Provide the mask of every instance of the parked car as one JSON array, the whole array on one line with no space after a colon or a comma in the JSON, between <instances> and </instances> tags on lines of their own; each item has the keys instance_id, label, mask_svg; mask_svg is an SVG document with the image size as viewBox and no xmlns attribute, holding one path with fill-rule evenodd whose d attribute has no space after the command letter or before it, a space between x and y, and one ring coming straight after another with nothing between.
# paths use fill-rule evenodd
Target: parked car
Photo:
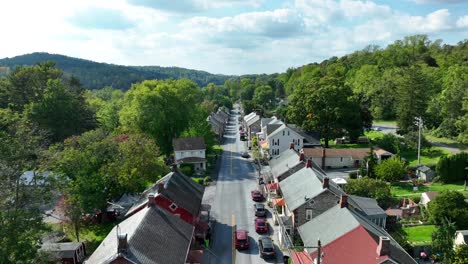
<instances>
[{"instance_id":1,"label":"parked car","mask_svg":"<svg viewBox=\"0 0 468 264\"><path fill-rule=\"evenodd\" d=\"M258 183L259 185L264 184L264 181L263 177L259 177L258 179Z\"/></svg>"},{"instance_id":2,"label":"parked car","mask_svg":"<svg viewBox=\"0 0 468 264\"><path fill-rule=\"evenodd\" d=\"M255 228L256 232L261 233L267 233L268 231L268 226L266 221L265 218L256 218L255 221Z\"/></svg>"},{"instance_id":3,"label":"parked car","mask_svg":"<svg viewBox=\"0 0 468 264\"><path fill-rule=\"evenodd\" d=\"M266 217L266 210L264 204L256 203L255 205L254 203L254 208L255 216L262 217Z\"/></svg>"},{"instance_id":4,"label":"parked car","mask_svg":"<svg viewBox=\"0 0 468 264\"><path fill-rule=\"evenodd\" d=\"M258 241L258 242L260 257L265 259L268 258L275 258L276 256L275 249L274 245L272 241L269 237L260 237L260 238Z\"/></svg>"},{"instance_id":5,"label":"parked car","mask_svg":"<svg viewBox=\"0 0 468 264\"><path fill-rule=\"evenodd\" d=\"M254 190L252 191L251 192L251 196L254 202L255 201L263 201L264 198L262 192L259 190Z\"/></svg>"},{"instance_id":6,"label":"parked car","mask_svg":"<svg viewBox=\"0 0 468 264\"><path fill-rule=\"evenodd\" d=\"M238 249L248 249L249 247L249 242L248 231L241 229L235 231L235 248Z\"/></svg>"},{"instance_id":7,"label":"parked car","mask_svg":"<svg viewBox=\"0 0 468 264\"><path fill-rule=\"evenodd\" d=\"M241 155L243 158L249 158L250 156L248 152L242 152Z\"/></svg>"}]
</instances>

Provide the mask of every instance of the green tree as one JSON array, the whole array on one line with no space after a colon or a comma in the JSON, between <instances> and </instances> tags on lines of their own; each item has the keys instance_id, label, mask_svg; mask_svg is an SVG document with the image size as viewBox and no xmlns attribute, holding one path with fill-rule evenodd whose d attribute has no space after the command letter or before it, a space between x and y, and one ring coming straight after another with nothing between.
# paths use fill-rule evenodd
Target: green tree
<instances>
[{"instance_id":1,"label":"green tree","mask_svg":"<svg viewBox=\"0 0 468 264\"><path fill-rule=\"evenodd\" d=\"M447 183L460 182L467 179L466 173L467 174L466 168L468 167L468 153L462 152L457 154L446 156L442 156L439 160L436 166L436 171L441 180Z\"/></svg>"},{"instance_id":2,"label":"green tree","mask_svg":"<svg viewBox=\"0 0 468 264\"><path fill-rule=\"evenodd\" d=\"M393 157L383 161L375 167L375 173L377 177L385 181L387 181L391 182L400 180L403 176L406 170L405 162L401 160L397 155Z\"/></svg>"},{"instance_id":3,"label":"green tree","mask_svg":"<svg viewBox=\"0 0 468 264\"><path fill-rule=\"evenodd\" d=\"M366 197L370 197L376 199L381 207L386 208L391 203L392 197L391 192L390 185L383 181L377 179L373 179L368 177L363 177L359 179L350 179L344 187L344 191L349 194Z\"/></svg>"},{"instance_id":4,"label":"green tree","mask_svg":"<svg viewBox=\"0 0 468 264\"><path fill-rule=\"evenodd\" d=\"M400 69L399 73L402 77L397 79L397 96L396 100L397 122L400 133L405 134L411 131L416 131L415 118L425 114L430 93L427 91L431 90L431 84L423 72L420 66L412 66L406 69Z\"/></svg>"},{"instance_id":5,"label":"green tree","mask_svg":"<svg viewBox=\"0 0 468 264\"><path fill-rule=\"evenodd\" d=\"M468 245L466 244L461 244L463 245L458 245L455 249L454 256L452 264L464 264L468 263Z\"/></svg>"},{"instance_id":6,"label":"green tree","mask_svg":"<svg viewBox=\"0 0 468 264\"><path fill-rule=\"evenodd\" d=\"M208 112L201 107L197 106L192 110L188 128L182 132L181 137L198 137L200 136L204 138L205 143L208 153L211 153L215 144L215 136L212 131L211 126L207 121L206 123L206 117L208 116Z\"/></svg>"},{"instance_id":7,"label":"green tree","mask_svg":"<svg viewBox=\"0 0 468 264\"><path fill-rule=\"evenodd\" d=\"M446 218L450 221L453 222L458 229L464 229L468 228L468 222L465 220L468 219L468 204L465 199L462 193L455 191L444 190L440 192L438 196L434 200L430 202L428 206L428 210L430 214L430 220L439 225L443 224L444 218Z\"/></svg>"},{"instance_id":8,"label":"green tree","mask_svg":"<svg viewBox=\"0 0 468 264\"><path fill-rule=\"evenodd\" d=\"M453 246L454 238L454 234L456 230L455 223L451 222L446 218L442 218L440 226L436 229L432 235L433 251L440 254L442 259L443 263L452 263L451 261L453 257L454 253Z\"/></svg>"},{"instance_id":9,"label":"green tree","mask_svg":"<svg viewBox=\"0 0 468 264\"><path fill-rule=\"evenodd\" d=\"M264 109L269 109L270 105L274 102L274 96L272 88L268 85L261 85L263 86L256 87L255 92L254 90L253 100L256 104L260 105Z\"/></svg>"},{"instance_id":10,"label":"green tree","mask_svg":"<svg viewBox=\"0 0 468 264\"><path fill-rule=\"evenodd\" d=\"M131 89L126 93L122 109L120 113L120 121L124 128L131 131L144 133L154 138L162 152L166 155L170 154L172 150L172 139L180 136L183 131L188 127L191 112L195 107L196 103L200 100L196 84L188 80L175 80L162 81L154 80L152 81L145 81L139 84L133 85Z\"/></svg>"},{"instance_id":11,"label":"green tree","mask_svg":"<svg viewBox=\"0 0 468 264\"><path fill-rule=\"evenodd\" d=\"M322 79L320 83L303 83L295 88L288 107L288 116L291 121L310 131L318 131L325 142L325 147L328 147L328 141L335 137L347 135L352 139L356 139L363 132L363 126L359 104L353 99L351 90L337 79L328 77Z\"/></svg>"},{"instance_id":12,"label":"green tree","mask_svg":"<svg viewBox=\"0 0 468 264\"><path fill-rule=\"evenodd\" d=\"M38 126L51 132L51 137L53 141L60 141L72 135L78 135L85 131L94 127L94 114L88 106L84 99L80 94L76 94L59 79L54 80L50 79L47 83L46 87L43 92L41 100L36 102L32 102L27 106L25 111L27 118L38 124Z\"/></svg>"}]
</instances>

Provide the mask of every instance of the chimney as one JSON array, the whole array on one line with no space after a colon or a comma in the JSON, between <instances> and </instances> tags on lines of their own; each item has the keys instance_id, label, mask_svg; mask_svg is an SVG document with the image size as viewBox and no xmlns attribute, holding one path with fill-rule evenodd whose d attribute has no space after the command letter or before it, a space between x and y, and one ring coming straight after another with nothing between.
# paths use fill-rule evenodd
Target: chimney
<instances>
[{"instance_id":1,"label":"chimney","mask_svg":"<svg viewBox=\"0 0 468 264\"><path fill-rule=\"evenodd\" d=\"M149 193L148 196L148 207L154 206L155 204L155 194L153 193Z\"/></svg>"},{"instance_id":2,"label":"chimney","mask_svg":"<svg viewBox=\"0 0 468 264\"><path fill-rule=\"evenodd\" d=\"M306 162L306 168L312 168L312 160L308 159Z\"/></svg>"},{"instance_id":3,"label":"chimney","mask_svg":"<svg viewBox=\"0 0 468 264\"><path fill-rule=\"evenodd\" d=\"M322 148L322 166L321 166L324 171L325 169L325 165L326 153L326 149L324 148Z\"/></svg>"},{"instance_id":4,"label":"chimney","mask_svg":"<svg viewBox=\"0 0 468 264\"><path fill-rule=\"evenodd\" d=\"M342 208L349 206L348 205L348 196L344 194L342 194L340 198L339 204L341 209Z\"/></svg>"},{"instance_id":5,"label":"chimney","mask_svg":"<svg viewBox=\"0 0 468 264\"><path fill-rule=\"evenodd\" d=\"M157 187L157 191L158 193L162 193L164 190L165 189L164 185L166 185L162 182L161 182L159 183L158 183Z\"/></svg>"},{"instance_id":6,"label":"chimney","mask_svg":"<svg viewBox=\"0 0 468 264\"><path fill-rule=\"evenodd\" d=\"M289 149L294 149L294 143L290 143L290 145Z\"/></svg>"},{"instance_id":7,"label":"chimney","mask_svg":"<svg viewBox=\"0 0 468 264\"><path fill-rule=\"evenodd\" d=\"M384 236L380 236L379 239L379 244L376 250L377 255L380 256L388 256L390 253L390 240L388 237Z\"/></svg>"},{"instance_id":8,"label":"chimney","mask_svg":"<svg viewBox=\"0 0 468 264\"><path fill-rule=\"evenodd\" d=\"M300 153L299 160L300 161L304 161L304 153Z\"/></svg>"},{"instance_id":9,"label":"chimney","mask_svg":"<svg viewBox=\"0 0 468 264\"><path fill-rule=\"evenodd\" d=\"M329 179L328 177L324 177L323 180L323 181L322 185L323 189L329 188Z\"/></svg>"},{"instance_id":10,"label":"chimney","mask_svg":"<svg viewBox=\"0 0 468 264\"><path fill-rule=\"evenodd\" d=\"M127 233L117 234L118 242L118 253L127 253L128 248Z\"/></svg>"}]
</instances>

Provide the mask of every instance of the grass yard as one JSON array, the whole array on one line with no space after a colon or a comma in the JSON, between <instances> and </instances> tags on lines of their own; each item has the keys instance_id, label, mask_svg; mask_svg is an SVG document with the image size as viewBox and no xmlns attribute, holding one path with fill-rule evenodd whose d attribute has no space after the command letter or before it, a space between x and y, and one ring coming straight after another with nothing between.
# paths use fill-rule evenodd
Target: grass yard
<instances>
[{"instance_id":1,"label":"grass yard","mask_svg":"<svg viewBox=\"0 0 468 264\"><path fill-rule=\"evenodd\" d=\"M435 231L436 227L435 225L419 225L421 226L417 226L403 227L403 231L406 233L406 237L409 243L413 244L431 244L432 242L432 233Z\"/></svg>"},{"instance_id":2,"label":"grass yard","mask_svg":"<svg viewBox=\"0 0 468 264\"><path fill-rule=\"evenodd\" d=\"M413 191L412 183L406 182L399 182L397 183L392 183L391 189L391 193L396 196L409 196L429 191L435 191L450 190L454 190L459 191L465 195L468 195L468 190L464 191L464 183L454 184L448 184L434 183L427 185L419 186L418 191Z\"/></svg>"},{"instance_id":3,"label":"grass yard","mask_svg":"<svg viewBox=\"0 0 468 264\"><path fill-rule=\"evenodd\" d=\"M378 139L383 138L384 134L384 133L378 131L370 130L371 131L367 131L363 134L371 140L375 140Z\"/></svg>"},{"instance_id":4,"label":"grass yard","mask_svg":"<svg viewBox=\"0 0 468 264\"><path fill-rule=\"evenodd\" d=\"M394 120L373 120L373 125L377 125L378 127L378 125L382 126L386 125L387 126L396 127L397 125L396 121Z\"/></svg>"},{"instance_id":5,"label":"grass yard","mask_svg":"<svg viewBox=\"0 0 468 264\"><path fill-rule=\"evenodd\" d=\"M436 165L439 159L442 155L448 155L452 154L448 151L444 149L437 147L429 147L431 148L427 148L421 149L421 164L427 165L428 166L432 165ZM409 162L409 166L413 166L414 167L418 165L417 152L417 150L403 150L405 151L401 151L400 156L404 158Z\"/></svg>"}]
</instances>

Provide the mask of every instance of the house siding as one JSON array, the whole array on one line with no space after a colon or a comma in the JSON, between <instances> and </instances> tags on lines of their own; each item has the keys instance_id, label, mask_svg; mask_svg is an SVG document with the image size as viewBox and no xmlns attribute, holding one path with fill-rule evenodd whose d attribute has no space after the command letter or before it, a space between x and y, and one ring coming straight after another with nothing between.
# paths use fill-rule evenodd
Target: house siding
<instances>
[{"instance_id":1,"label":"house siding","mask_svg":"<svg viewBox=\"0 0 468 264\"><path fill-rule=\"evenodd\" d=\"M175 157L176 161L177 161L184 158L191 157L205 158L205 149L200 149L198 150L189 150L179 151L175 151Z\"/></svg>"},{"instance_id":2,"label":"house siding","mask_svg":"<svg viewBox=\"0 0 468 264\"><path fill-rule=\"evenodd\" d=\"M304 138L295 132L291 128L286 127L276 133L272 136L267 135L267 139L269 143L270 151L270 156L276 156L280 154L286 150L290 148L290 144L299 140L299 144L294 144L294 149L297 151L301 150L303 147ZM279 139L279 145L277 143ZM282 135L284 131L284 136Z\"/></svg>"}]
</instances>

